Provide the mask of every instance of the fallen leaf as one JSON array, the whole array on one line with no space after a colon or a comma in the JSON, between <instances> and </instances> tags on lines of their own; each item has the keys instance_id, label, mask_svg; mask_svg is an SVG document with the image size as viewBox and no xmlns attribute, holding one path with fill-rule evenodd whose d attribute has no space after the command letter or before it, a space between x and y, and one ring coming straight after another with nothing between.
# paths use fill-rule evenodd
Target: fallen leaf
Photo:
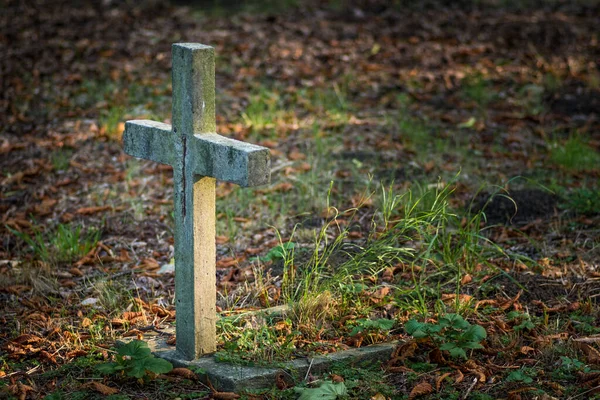
<instances>
[{"instance_id":1,"label":"fallen leaf","mask_svg":"<svg viewBox=\"0 0 600 400\"><path fill-rule=\"evenodd\" d=\"M111 209L111 206L96 206L92 207L84 207L80 208L75 211L77 214L84 215L90 215L101 212Z\"/></svg>"},{"instance_id":2,"label":"fallen leaf","mask_svg":"<svg viewBox=\"0 0 600 400\"><path fill-rule=\"evenodd\" d=\"M185 379L194 380L198 380L198 375L194 373L194 372L187 368L173 368L168 374L168 375L177 376Z\"/></svg>"},{"instance_id":3,"label":"fallen leaf","mask_svg":"<svg viewBox=\"0 0 600 400\"><path fill-rule=\"evenodd\" d=\"M441 385L444 379L445 379L451 375L450 371L440 376L436 381L436 391L440 392Z\"/></svg>"},{"instance_id":4,"label":"fallen leaf","mask_svg":"<svg viewBox=\"0 0 600 400\"><path fill-rule=\"evenodd\" d=\"M93 390L107 396L119 393L119 390L108 386L96 381L93 381L82 385L82 388Z\"/></svg>"},{"instance_id":5,"label":"fallen leaf","mask_svg":"<svg viewBox=\"0 0 600 400\"><path fill-rule=\"evenodd\" d=\"M574 342L575 347L576 347L581 351L583 352L586 358L588 363L593 364L600 364L600 352L595 348L588 344L584 342Z\"/></svg>"},{"instance_id":6,"label":"fallen leaf","mask_svg":"<svg viewBox=\"0 0 600 400\"><path fill-rule=\"evenodd\" d=\"M427 395L433 392L433 387L429 383L424 381L416 385L411 391L409 395L409 400L411 400L421 396Z\"/></svg>"},{"instance_id":7,"label":"fallen leaf","mask_svg":"<svg viewBox=\"0 0 600 400\"><path fill-rule=\"evenodd\" d=\"M382 394L381 393L377 393L377 394L370 398L370 400L387 400L387 398Z\"/></svg>"}]
</instances>

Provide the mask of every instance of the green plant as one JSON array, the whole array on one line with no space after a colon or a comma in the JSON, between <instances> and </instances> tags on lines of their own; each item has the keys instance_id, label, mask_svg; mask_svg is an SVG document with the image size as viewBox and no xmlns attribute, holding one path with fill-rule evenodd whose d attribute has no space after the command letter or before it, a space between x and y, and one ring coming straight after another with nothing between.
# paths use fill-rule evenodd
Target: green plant
<instances>
[{"instance_id":1,"label":"green plant","mask_svg":"<svg viewBox=\"0 0 600 400\"><path fill-rule=\"evenodd\" d=\"M364 319L359 319L353 322L352 327L350 334L352 336L356 335L360 333L367 335L374 332L378 333L382 331L390 331L395 324L395 320L385 319L381 318L376 320Z\"/></svg>"},{"instance_id":2,"label":"green plant","mask_svg":"<svg viewBox=\"0 0 600 400\"><path fill-rule=\"evenodd\" d=\"M289 359L296 350L295 343L298 332L292 331L292 324L290 320L281 320L277 322L266 320L257 315L249 319L241 318L236 320L220 319L217 323L217 329L225 351L217 353L218 359L222 361L241 363L253 362L258 363L269 363L275 361L283 361Z\"/></svg>"},{"instance_id":3,"label":"green plant","mask_svg":"<svg viewBox=\"0 0 600 400\"><path fill-rule=\"evenodd\" d=\"M600 190L596 190L588 188L577 188L567 195L566 203L564 206L578 214L591 215L600 213Z\"/></svg>"},{"instance_id":4,"label":"green plant","mask_svg":"<svg viewBox=\"0 0 600 400\"><path fill-rule=\"evenodd\" d=\"M70 160L73 153L73 150L65 148L61 148L51 153L50 160L55 171L62 171L67 170L70 164Z\"/></svg>"},{"instance_id":5,"label":"green plant","mask_svg":"<svg viewBox=\"0 0 600 400\"><path fill-rule=\"evenodd\" d=\"M535 328L535 324L531 321L531 317L529 314L523 313L516 311L512 311L507 314L507 319L515 324L512 328L516 331L525 330L531 330Z\"/></svg>"},{"instance_id":6,"label":"green plant","mask_svg":"<svg viewBox=\"0 0 600 400\"><path fill-rule=\"evenodd\" d=\"M293 250L297 243L291 242L287 242L279 245L273 248L264 256L260 257L260 260L264 262L275 261L280 260L284 260L289 257L293 254Z\"/></svg>"},{"instance_id":7,"label":"green plant","mask_svg":"<svg viewBox=\"0 0 600 400\"><path fill-rule=\"evenodd\" d=\"M586 171L596 169L600 163L600 153L590 147L581 134L576 134L570 136L566 142L562 143L556 142L552 143L550 153L550 157L553 162L564 167L569 170L578 171Z\"/></svg>"},{"instance_id":8,"label":"green plant","mask_svg":"<svg viewBox=\"0 0 600 400\"><path fill-rule=\"evenodd\" d=\"M483 108L493 101L497 96L496 92L492 89L490 80L486 79L480 74L475 74L463 79L462 94L464 98L471 100L477 103L479 107Z\"/></svg>"},{"instance_id":9,"label":"green plant","mask_svg":"<svg viewBox=\"0 0 600 400\"><path fill-rule=\"evenodd\" d=\"M505 380L512 382L519 382L529 384L533 382L533 378L537 375L536 371L530 368L521 368L521 369L510 372Z\"/></svg>"},{"instance_id":10,"label":"green plant","mask_svg":"<svg viewBox=\"0 0 600 400\"><path fill-rule=\"evenodd\" d=\"M448 314L438 319L438 323L433 323L419 322L413 319L408 321L405 325L405 329L408 334L418 339L423 338L429 338L442 350L448 351L452 357L458 357L467 358L465 349L480 349L484 347L479 343L488 336L483 326L477 325L472 325L457 314Z\"/></svg>"},{"instance_id":11,"label":"green plant","mask_svg":"<svg viewBox=\"0 0 600 400\"><path fill-rule=\"evenodd\" d=\"M334 400L340 397L347 395L347 389L344 382L333 383L332 381L325 381L320 384L320 386L315 388L298 387L294 388L294 392L300 395L297 400Z\"/></svg>"},{"instance_id":12,"label":"green plant","mask_svg":"<svg viewBox=\"0 0 600 400\"><path fill-rule=\"evenodd\" d=\"M142 380L146 380L152 378L157 375L170 372L173 368L172 364L167 361L153 356L148 346L144 341L136 340L130 342L116 349L115 361L98 365L97 370L101 373L107 375L114 374L118 374Z\"/></svg>"},{"instance_id":13,"label":"green plant","mask_svg":"<svg viewBox=\"0 0 600 400\"><path fill-rule=\"evenodd\" d=\"M26 233L17 231L7 226L7 229L26 243L36 259L46 262L53 263L67 263L83 256L95 247L100 237L100 231L92 229L84 233L81 226L71 226L64 224L58 224L54 231L47 232L43 232L38 228L34 228L33 235Z\"/></svg>"},{"instance_id":14,"label":"green plant","mask_svg":"<svg viewBox=\"0 0 600 400\"><path fill-rule=\"evenodd\" d=\"M125 115L125 111L124 107L120 106L113 106L108 109L103 111L100 116L99 120L101 127L106 135L111 138L118 138L118 136L121 132L120 127L124 120Z\"/></svg>"}]
</instances>

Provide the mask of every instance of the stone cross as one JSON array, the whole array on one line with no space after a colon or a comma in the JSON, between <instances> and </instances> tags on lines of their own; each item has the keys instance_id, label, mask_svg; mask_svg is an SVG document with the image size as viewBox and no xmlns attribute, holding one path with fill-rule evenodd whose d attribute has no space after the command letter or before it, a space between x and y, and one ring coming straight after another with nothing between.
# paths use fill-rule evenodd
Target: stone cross
<instances>
[{"instance_id":1,"label":"stone cross","mask_svg":"<svg viewBox=\"0 0 600 400\"><path fill-rule=\"evenodd\" d=\"M215 180L233 182L244 187L264 184L270 182L270 154L267 148L241 142L216 134L215 107L215 63L214 48L205 45L190 43L179 43L172 46L172 125L146 120L127 121L123 137L124 151L130 155L173 166L175 225L175 287L176 309L176 350L184 359L192 360L216 350L216 271L215 218Z\"/></svg>"}]
</instances>

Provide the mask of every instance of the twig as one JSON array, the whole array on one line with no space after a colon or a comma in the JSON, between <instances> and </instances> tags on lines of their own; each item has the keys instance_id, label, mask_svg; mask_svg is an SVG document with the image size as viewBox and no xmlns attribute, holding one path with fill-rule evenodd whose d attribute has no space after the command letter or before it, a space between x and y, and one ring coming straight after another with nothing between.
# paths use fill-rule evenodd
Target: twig
<instances>
[{"instance_id":1,"label":"twig","mask_svg":"<svg viewBox=\"0 0 600 400\"><path fill-rule=\"evenodd\" d=\"M575 396L572 396L567 399L568 400L572 400L587 394L596 390L600 389L600 385L597 386L586 391Z\"/></svg>"},{"instance_id":2,"label":"twig","mask_svg":"<svg viewBox=\"0 0 600 400\"><path fill-rule=\"evenodd\" d=\"M311 369L314 361L314 358L311 358L310 361L310 363L304 379L304 381L307 381Z\"/></svg>"},{"instance_id":3,"label":"twig","mask_svg":"<svg viewBox=\"0 0 600 400\"><path fill-rule=\"evenodd\" d=\"M11 376L18 375L30 375L38 369L40 368L40 365L38 365L27 371L21 371L21 370L10 373L5 375L1 377L0 378L1 379L7 378Z\"/></svg>"},{"instance_id":4,"label":"twig","mask_svg":"<svg viewBox=\"0 0 600 400\"><path fill-rule=\"evenodd\" d=\"M469 387L464 395L463 394L462 400L466 400L472 390L477 383L479 378L475 377L472 383Z\"/></svg>"}]
</instances>

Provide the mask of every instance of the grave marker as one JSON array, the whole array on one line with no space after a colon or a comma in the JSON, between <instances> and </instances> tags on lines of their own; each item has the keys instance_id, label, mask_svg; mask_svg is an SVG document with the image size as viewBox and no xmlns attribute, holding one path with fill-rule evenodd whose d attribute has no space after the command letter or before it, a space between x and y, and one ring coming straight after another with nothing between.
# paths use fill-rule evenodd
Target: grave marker
<instances>
[{"instance_id":1,"label":"grave marker","mask_svg":"<svg viewBox=\"0 0 600 400\"><path fill-rule=\"evenodd\" d=\"M176 349L184 359L191 360L216 351L216 317L215 180L235 183L241 186L254 186L268 183L270 179L270 154L267 148L237 141L216 134L215 107L215 72L214 49L205 45L190 43L181 43L172 45L172 125L146 120L127 121L123 137L124 151L133 156L173 166L175 234Z\"/></svg>"}]
</instances>

